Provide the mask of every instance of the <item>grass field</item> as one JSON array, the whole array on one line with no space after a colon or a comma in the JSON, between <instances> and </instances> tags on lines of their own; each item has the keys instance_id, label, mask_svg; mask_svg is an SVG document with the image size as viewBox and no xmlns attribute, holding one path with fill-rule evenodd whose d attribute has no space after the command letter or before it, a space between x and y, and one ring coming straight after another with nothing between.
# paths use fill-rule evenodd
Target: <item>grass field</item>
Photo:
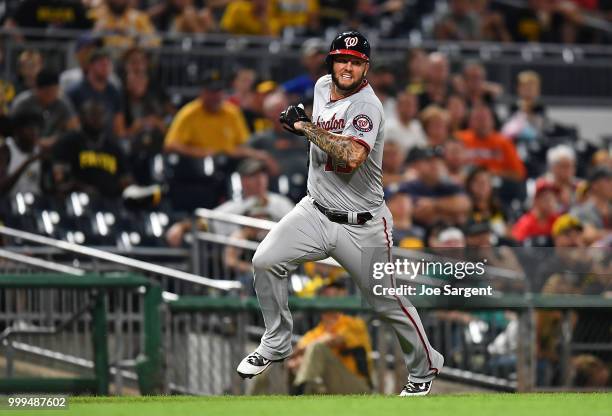
<instances>
[{"instance_id":1,"label":"grass field","mask_svg":"<svg viewBox=\"0 0 612 416\"><path fill-rule=\"evenodd\" d=\"M0 411L3 416L14 415L19 416L34 415L131 416L267 416L351 416L359 415L378 416L396 415L411 416L494 416L551 415L612 416L612 394L606 393L571 394L561 393L553 394L494 394L438 395L411 399L383 396L312 396L292 397L280 396L234 397L230 396L214 397L160 396L152 397L75 397L69 399L69 408L65 410L32 410Z\"/></svg>"}]
</instances>

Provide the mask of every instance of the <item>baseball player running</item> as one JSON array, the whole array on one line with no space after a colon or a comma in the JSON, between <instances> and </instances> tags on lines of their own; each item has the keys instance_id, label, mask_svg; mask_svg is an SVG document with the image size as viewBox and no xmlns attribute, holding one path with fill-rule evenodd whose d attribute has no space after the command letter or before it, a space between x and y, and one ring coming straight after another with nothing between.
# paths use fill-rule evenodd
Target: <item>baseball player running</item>
<instances>
[{"instance_id":1,"label":"baseball player running","mask_svg":"<svg viewBox=\"0 0 612 416\"><path fill-rule=\"evenodd\" d=\"M280 116L285 127L296 134L305 136L311 143L307 196L275 226L259 246L253 258L254 286L261 308L266 328L258 348L242 360L236 371L244 378L250 378L261 373L274 362L282 361L291 355L292 316L288 307L288 275L302 263L332 257L347 270L367 301L380 316L390 323L398 337L404 353L410 377L399 396L420 396L428 394L433 380L443 366L443 356L431 347L416 309L405 299L391 295L377 296L371 291L372 271L363 265L391 261L392 216L383 199L382 165L384 121L382 104L365 78L369 68L370 44L360 32L350 31L339 34L333 41L326 62L329 74L322 77L316 82L312 122L301 106L289 106ZM375 283L395 286L394 275Z\"/></svg>"}]
</instances>

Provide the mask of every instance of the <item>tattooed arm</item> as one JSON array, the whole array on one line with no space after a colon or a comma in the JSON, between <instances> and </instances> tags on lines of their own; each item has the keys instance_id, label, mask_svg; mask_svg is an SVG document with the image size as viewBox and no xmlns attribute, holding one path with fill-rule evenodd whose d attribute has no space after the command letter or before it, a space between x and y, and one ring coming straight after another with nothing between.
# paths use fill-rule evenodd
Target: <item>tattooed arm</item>
<instances>
[{"instance_id":1,"label":"tattooed arm","mask_svg":"<svg viewBox=\"0 0 612 416\"><path fill-rule=\"evenodd\" d=\"M311 123L299 121L294 124L296 130L303 132L308 140L315 144L322 150L330 156L336 161L343 162L346 166L352 170L360 166L366 159L368 155L368 149L350 137L329 132Z\"/></svg>"}]
</instances>

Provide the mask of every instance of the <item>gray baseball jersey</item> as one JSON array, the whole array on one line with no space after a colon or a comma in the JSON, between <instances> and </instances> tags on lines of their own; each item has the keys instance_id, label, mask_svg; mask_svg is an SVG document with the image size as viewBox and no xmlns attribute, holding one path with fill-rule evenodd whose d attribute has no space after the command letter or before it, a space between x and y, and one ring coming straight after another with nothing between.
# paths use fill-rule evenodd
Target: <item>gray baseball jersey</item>
<instances>
[{"instance_id":1,"label":"gray baseball jersey","mask_svg":"<svg viewBox=\"0 0 612 416\"><path fill-rule=\"evenodd\" d=\"M322 205L331 209L356 212L370 211L374 215L383 204L382 169L382 159L384 140L384 121L382 104L367 81L356 93L339 100L330 100L332 82L331 75L320 77L315 86L312 122L328 131L351 137L368 149L369 155L365 162L352 172L340 162L335 161L317 146L313 144L310 149L310 162L308 180L308 194Z\"/></svg>"}]
</instances>

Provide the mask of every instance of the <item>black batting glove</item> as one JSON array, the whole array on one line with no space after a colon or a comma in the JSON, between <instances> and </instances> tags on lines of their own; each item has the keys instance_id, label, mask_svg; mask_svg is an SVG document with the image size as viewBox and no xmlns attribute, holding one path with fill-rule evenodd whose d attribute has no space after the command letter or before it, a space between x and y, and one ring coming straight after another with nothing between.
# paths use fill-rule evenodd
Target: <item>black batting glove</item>
<instances>
[{"instance_id":1,"label":"black batting glove","mask_svg":"<svg viewBox=\"0 0 612 416\"><path fill-rule=\"evenodd\" d=\"M295 129L293 124L299 121L306 122L311 122L310 118L306 115L303 104L299 104L298 106L290 106L284 111L280 115L280 121L282 124L284 129L294 134L303 136L304 133Z\"/></svg>"}]
</instances>

